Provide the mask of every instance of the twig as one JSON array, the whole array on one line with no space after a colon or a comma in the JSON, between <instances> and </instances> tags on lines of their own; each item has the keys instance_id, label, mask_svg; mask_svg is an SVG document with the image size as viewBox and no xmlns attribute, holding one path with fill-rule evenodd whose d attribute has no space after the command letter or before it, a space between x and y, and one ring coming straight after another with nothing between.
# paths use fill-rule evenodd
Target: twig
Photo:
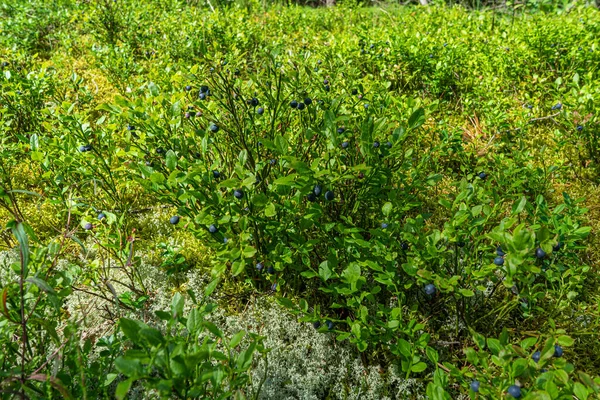
<instances>
[{"instance_id":1,"label":"twig","mask_svg":"<svg viewBox=\"0 0 600 400\"><path fill-rule=\"evenodd\" d=\"M556 124L556 122L553 118L559 115L560 115L560 111L554 114L543 117L534 118L529 120L528 123L534 122L537 121L550 119L554 121Z\"/></svg>"}]
</instances>

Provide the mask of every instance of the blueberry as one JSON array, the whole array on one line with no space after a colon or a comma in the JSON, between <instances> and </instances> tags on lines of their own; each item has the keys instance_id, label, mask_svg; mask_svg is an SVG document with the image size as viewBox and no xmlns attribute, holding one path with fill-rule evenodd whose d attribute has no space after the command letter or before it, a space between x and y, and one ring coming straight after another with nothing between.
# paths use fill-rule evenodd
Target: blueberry
<instances>
[{"instance_id":1,"label":"blueberry","mask_svg":"<svg viewBox=\"0 0 600 400\"><path fill-rule=\"evenodd\" d=\"M235 198L240 199L242 199L244 196L244 194L242 190L240 189L235 189L233 193Z\"/></svg>"},{"instance_id":2,"label":"blueberry","mask_svg":"<svg viewBox=\"0 0 600 400\"><path fill-rule=\"evenodd\" d=\"M539 351L535 351L532 356L532 360L536 363L538 363L540 361L541 357L541 352Z\"/></svg>"},{"instance_id":3,"label":"blueberry","mask_svg":"<svg viewBox=\"0 0 600 400\"><path fill-rule=\"evenodd\" d=\"M480 387L480 382L476 380L475 380L471 382L470 387L473 392L478 392Z\"/></svg>"},{"instance_id":4,"label":"blueberry","mask_svg":"<svg viewBox=\"0 0 600 400\"><path fill-rule=\"evenodd\" d=\"M504 258L500 256L499 256L494 259L494 264L500 266L504 264Z\"/></svg>"},{"instance_id":5,"label":"blueberry","mask_svg":"<svg viewBox=\"0 0 600 400\"><path fill-rule=\"evenodd\" d=\"M195 115L197 117L201 117L202 116L202 112L201 111L197 111Z\"/></svg>"},{"instance_id":6,"label":"blueberry","mask_svg":"<svg viewBox=\"0 0 600 400\"><path fill-rule=\"evenodd\" d=\"M373 144L374 149L375 148L379 148L380 147L380 143L379 141L375 141Z\"/></svg>"},{"instance_id":7,"label":"blueberry","mask_svg":"<svg viewBox=\"0 0 600 400\"><path fill-rule=\"evenodd\" d=\"M334 323L332 321L328 320L327 319L326 323L325 323L328 329L328 330L332 330L334 327Z\"/></svg>"},{"instance_id":8,"label":"blueberry","mask_svg":"<svg viewBox=\"0 0 600 400\"><path fill-rule=\"evenodd\" d=\"M329 83L329 82L326 78L323 82L324 85L328 85Z\"/></svg>"},{"instance_id":9,"label":"blueberry","mask_svg":"<svg viewBox=\"0 0 600 400\"><path fill-rule=\"evenodd\" d=\"M558 252L561 248L563 243L559 242L553 246L553 250L554 252Z\"/></svg>"},{"instance_id":10,"label":"blueberry","mask_svg":"<svg viewBox=\"0 0 600 400\"><path fill-rule=\"evenodd\" d=\"M218 231L217 227L213 224L211 224L208 229L210 233L214 234L215 233Z\"/></svg>"},{"instance_id":11,"label":"blueberry","mask_svg":"<svg viewBox=\"0 0 600 400\"><path fill-rule=\"evenodd\" d=\"M322 62L322 60L318 60L317 63L320 65Z\"/></svg>"},{"instance_id":12,"label":"blueberry","mask_svg":"<svg viewBox=\"0 0 600 400\"><path fill-rule=\"evenodd\" d=\"M537 248L535 252L535 254L536 258L541 259L545 258L546 256L546 252L541 248Z\"/></svg>"},{"instance_id":13,"label":"blueberry","mask_svg":"<svg viewBox=\"0 0 600 400\"><path fill-rule=\"evenodd\" d=\"M324 196L326 200L331 201L333 200L335 196L334 197L334 192L332 191L327 191Z\"/></svg>"},{"instance_id":14,"label":"blueberry","mask_svg":"<svg viewBox=\"0 0 600 400\"><path fill-rule=\"evenodd\" d=\"M312 192L307 195L307 200L311 202L315 202L317 199L316 195Z\"/></svg>"},{"instance_id":15,"label":"blueberry","mask_svg":"<svg viewBox=\"0 0 600 400\"><path fill-rule=\"evenodd\" d=\"M301 103L298 103L297 108L299 110L304 110L306 106L303 102L299 102Z\"/></svg>"},{"instance_id":16,"label":"blueberry","mask_svg":"<svg viewBox=\"0 0 600 400\"><path fill-rule=\"evenodd\" d=\"M427 284L424 288L424 290L425 294L429 296L433 296L436 292L436 287L432 284Z\"/></svg>"},{"instance_id":17,"label":"blueberry","mask_svg":"<svg viewBox=\"0 0 600 400\"><path fill-rule=\"evenodd\" d=\"M343 134L345 132L345 128L343 127L339 127L341 128L337 128L337 133L339 134Z\"/></svg>"},{"instance_id":18,"label":"blueberry","mask_svg":"<svg viewBox=\"0 0 600 400\"><path fill-rule=\"evenodd\" d=\"M401 245L401 249L405 251L409 249L409 247L408 243L404 242L402 242Z\"/></svg>"},{"instance_id":19,"label":"blueberry","mask_svg":"<svg viewBox=\"0 0 600 400\"><path fill-rule=\"evenodd\" d=\"M562 104L560 102L558 103L553 106L552 105L552 110L560 110L562 108Z\"/></svg>"},{"instance_id":20,"label":"blueberry","mask_svg":"<svg viewBox=\"0 0 600 400\"><path fill-rule=\"evenodd\" d=\"M381 228L384 229L388 228L388 224L386 223L381 223Z\"/></svg>"},{"instance_id":21,"label":"blueberry","mask_svg":"<svg viewBox=\"0 0 600 400\"><path fill-rule=\"evenodd\" d=\"M275 270L273 266L269 266L267 269L267 272L270 274L275 274Z\"/></svg>"},{"instance_id":22,"label":"blueberry","mask_svg":"<svg viewBox=\"0 0 600 400\"><path fill-rule=\"evenodd\" d=\"M496 250L496 254L499 256L504 256L506 254L502 249L501 245L499 245Z\"/></svg>"},{"instance_id":23,"label":"blueberry","mask_svg":"<svg viewBox=\"0 0 600 400\"><path fill-rule=\"evenodd\" d=\"M367 103L366 103L363 105L365 109L368 109L369 108L369 104Z\"/></svg>"},{"instance_id":24,"label":"blueberry","mask_svg":"<svg viewBox=\"0 0 600 400\"><path fill-rule=\"evenodd\" d=\"M271 290L273 291L276 291L277 287L277 283L275 283L271 286Z\"/></svg>"},{"instance_id":25,"label":"blueberry","mask_svg":"<svg viewBox=\"0 0 600 400\"><path fill-rule=\"evenodd\" d=\"M102 220L107 217L106 216L102 211L101 213L99 213L97 218L99 219L97 220Z\"/></svg>"},{"instance_id":26,"label":"blueberry","mask_svg":"<svg viewBox=\"0 0 600 400\"><path fill-rule=\"evenodd\" d=\"M508 388L508 394L514 398L518 398L521 397L521 389L520 387L516 385L513 385Z\"/></svg>"},{"instance_id":27,"label":"blueberry","mask_svg":"<svg viewBox=\"0 0 600 400\"><path fill-rule=\"evenodd\" d=\"M558 358L563 356L563 350L561 346L557 345L555 345L555 351L553 355L553 356Z\"/></svg>"},{"instance_id":28,"label":"blueberry","mask_svg":"<svg viewBox=\"0 0 600 400\"><path fill-rule=\"evenodd\" d=\"M260 271L263 269L264 265L260 262L256 264L256 268L259 272Z\"/></svg>"},{"instance_id":29,"label":"blueberry","mask_svg":"<svg viewBox=\"0 0 600 400\"><path fill-rule=\"evenodd\" d=\"M358 94L358 90L356 89L352 89L351 93L352 95L356 95Z\"/></svg>"},{"instance_id":30,"label":"blueberry","mask_svg":"<svg viewBox=\"0 0 600 400\"><path fill-rule=\"evenodd\" d=\"M187 111L184 115L184 118L189 119L191 116L192 115L188 112Z\"/></svg>"},{"instance_id":31,"label":"blueberry","mask_svg":"<svg viewBox=\"0 0 600 400\"><path fill-rule=\"evenodd\" d=\"M91 230L93 227L94 226L90 223L86 223L84 226L84 229L87 230Z\"/></svg>"},{"instance_id":32,"label":"blueberry","mask_svg":"<svg viewBox=\"0 0 600 400\"><path fill-rule=\"evenodd\" d=\"M576 129L579 131L582 131L583 130L583 126L582 125L578 125Z\"/></svg>"},{"instance_id":33,"label":"blueberry","mask_svg":"<svg viewBox=\"0 0 600 400\"><path fill-rule=\"evenodd\" d=\"M487 175L485 172L480 172L478 175L479 178L483 180L486 179Z\"/></svg>"},{"instance_id":34,"label":"blueberry","mask_svg":"<svg viewBox=\"0 0 600 400\"><path fill-rule=\"evenodd\" d=\"M314 329L319 329L321 325L322 324L318 321L315 321L313 324Z\"/></svg>"},{"instance_id":35,"label":"blueberry","mask_svg":"<svg viewBox=\"0 0 600 400\"><path fill-rule=\"evenodd\" d=\"M206 98L206 93L202 93L202 91L199 95L199 99L201 100L205 100Z\"/></svg>"},{"instance_id":36,"label":"blueberry","mask_svg":"<svg viewBox=\"0 0 600 400\"><path fill-rule=\"evenodd\" d=\"M392 143L388 141L386 144L387 149L388 148L391 148L392 147Z\"/></svg>"},{"instance_id":37,"label":"blueberry","mask_svg":"<svg viewBox=\"0 0 600 400\"><path fill-rule=\"evenodd\" d=\"M202 85L204 86L201 86L199 91L201 92L199 93L208 93L209 89L208 86Z\"/></svg>"},{"instance_id":38,"label":"blueberry","mask_svg":"<svg viewBox=\"0 0 600 400\"><path fill-rule=\"evenodd\" d=\"M259 104L258 98L254 97L253 98L249 100L249 104L254 107L258 106Z\"/></svg>"},{"instance_id":39,"label":"blueberry","mask_svg":"<svg viewBox=\"0 0 600 400\"><path fill-rule=\"evenodd\" d=\"M228 243L228 238L226 237L223 238L223 243L226 244Z\"/></svg>"},{"instance_id":40,"label":"blueberry","mask_svg":"<svg viewBox=\"0 0 600 400\"><path fill-rule=\"evenodd\" d=\"M213 170L213 176L216 180L217 179L220 177L220 172L216 170Z\"/></svg>"},{"instance_id":41,"label":"blueberry","mask_svg":"<svg viewBox=\"0 0 600 400\"><path fill-rule=\"evenodd\" d=\"M79 152L87 152L91 150L92 148L92 146L90 145L83 145L79 147Z\"/></svg>"},{"instance_id":42,"label":"blueberry","mask_svg":"<svg viewBox=\"0 0 600 400\"><path fill-rule=\"evenodd\" d=\"M330 87L329 85L325 85L324 88L325 91L328 92L330 91Z\"/></svg>"},{"instance_id":43,"label":"blueberry","mask_svg":"<svg viewBox=\"0 0 600 400\"><path fill-rule=\"evenodd\" d=\"M370 47L372 49L376 46L373 44L371 44Z\"/></svg>"},{"instance_id":44,"label":"blueberry","mask_svg":"<svg viewBox=\"0 0 600 400\"><path fill-rule=\"evenodd\" d=\"M290 107L295 109L296 108L298 107L298 102L296 100L292 100L290 103Z\"/></svg>"},{"instance_id":45,"label":"blueberry","mask_svg":"<svg viewBox=\"0 0 600 400\"><path fill-rule=\"evenodd\" d=\"M135 129L136 128L132 125L128 125L127 128L128 131L134 131Z\"/></svg>"},{"instance_id":46,"label":"blueberry","mask_svg":"<svg viewBox=\"0 0 600 400\"><path fill-rule=\"evenodd\" d=\"M349 145L349 143L345 141L345 143L344 141L341 145L343 149L344 147L344 149L348 147Z\"/></svg>"},{"instance_id":47,"label":"blueberry","mask_svg":"<svg viewBox=\"0 0 600 400\"><path fill-rule=\"evenodd\" d=\"M175 225L179 223L180 219L180 217L178 216L172 216L169 221L172 225Z\"/></svg>"},{"instance_id":48,"label":"blueberry","mask_svg":"<svg viewBox=\"0 0 600 400\"><path fill-rule=\"evenodd\" d=\"M215 125L214 123L209 126L209 130L214 133L218 132L219 128L216 124Z\"/></svg>"},{"instance_id":49,"label":"blueberry","mask_svg":"<svg viewBox=\"0 0 600 400\"><path fill-rule=\"evenodd\" d=\"M3 61L0 65L2 67L7 67L9 64L9 62L5 61Z\"/></svg>"},{"instance_id":50,"label":"blueberry","mask_svg":"<svg viewBox=\"0 0 600 400\"><path fill-rule=\"evenodd\" d=\"M443 46L446 47L447 47L447 43L444 43Z\"/></svg>"},{"instance_id":51,"label":"blueberry","mask_svg":"<svg viewBox=\"0 0 600 400\"><path fill-rule=\"evenodd\" d=\"M186 87L185 85L185 90L188 91L190 91L192 88L192 86L188 85Z\"/></svg>"},{"instance_id":52,"label":"blueberry","mask_svg":"<svg viewBox=\"0 0 600 400\"><path fill-rule=\"evenodd\" d=\"M316 196L320 196L320 195L322 192L322 187L318 184L314 186L313 192Z\"/></svg>"},{"instance_id":53,"label":"blueberry","mask_svg":"<svg viewBox=\"0 0 600 400\"><path fill-rule=\"evenodd\" d=\"M307 98L304 99L304 104L305 102L306 106L310 106L312 103L312 99L307 97Z\"/></svg>"},{"instance_id":54,"label":"blueberry","mask_svg":"<svg viewBox=\"0 0 600 400\"><path fill-rule=\"evenodd\" d=\"M263 115L264 111L264 108L260 107L256 110L256 113L259 115Z\"/></svg>"}]
</instances>

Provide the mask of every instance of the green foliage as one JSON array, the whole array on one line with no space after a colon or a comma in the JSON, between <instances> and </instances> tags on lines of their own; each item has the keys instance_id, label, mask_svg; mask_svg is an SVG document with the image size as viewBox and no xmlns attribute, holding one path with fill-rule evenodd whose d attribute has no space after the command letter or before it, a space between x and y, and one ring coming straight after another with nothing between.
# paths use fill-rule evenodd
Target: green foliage
<instances>
[{"instance_id":1,"label":"green foliage","mask_svg":"<svg viewBox=\"0 0 600 400\"><path fill-rule=\"evenodd\" d=\"M460 8L361 8L346 3L331 9L273 8L254 2L228 7L208 3L209 10L192 3L109 1L59 4L57 11L43 7L26 17L35 3L2 5L3 54L0 97L0 206L10 222L2 237L8 246L21 249L21 265L12 265L12 279L2 283L2 359L9 368L2 385L10 392L39 398L46 389L75 397L125 396L134 386L167 397L259 397L250 380L254 353L266 355L262 337L248 333L228 338L206 318L213 306L203 301L184 316L183 297L176 293L170 311L147 315L154 300L141 267L143 252L159 250L157 267L168 276L166 285L177 293L185 291L185 273L195 267L185 251L192 237L212 259L205 296L238 294L242 305L255 295L271 294L302 322L313 322L320 332L354 344L366 362L398 368L404 376L428 382L426 393L432 399L454 398L469 391L467 377L479 380L482 394L500 398L517 378L526 398L590 397L597 393L598 361L568 363L548 356L554 344L569 345L598 328L593 250L598 241L591 234L593 200L575 197L598 178L598 15L583 6L553 13L516 13L520 9L468 12ZM80 344L78 324L60 313L74 289L101 299L116 330L95 342ZM79 57L115 91L109 99L96 97L88 71L71 71ZM173 210L177 221L161 220L154 238L143 215L163 209ZM64 363L59 368L46 361L58 347ZM572 322L571 313L593 312L589 320ZM540 348L541 362L531 363L526 352ZM33 36L34 28L46 24L51 35ZM544 1L527 3L534 10L549 9ZM70 268L58 271L55 263L65 258ZM508 331L516 335L519 346L509 343Z\"/></svg>"}]
</instances>

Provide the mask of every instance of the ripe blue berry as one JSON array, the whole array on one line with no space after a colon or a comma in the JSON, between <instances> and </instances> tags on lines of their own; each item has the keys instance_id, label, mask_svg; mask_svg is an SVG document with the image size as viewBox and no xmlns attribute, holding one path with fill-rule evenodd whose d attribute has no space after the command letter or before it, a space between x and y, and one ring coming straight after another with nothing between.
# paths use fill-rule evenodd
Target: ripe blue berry
<instances>
[{"instance_id":1,"label":"ripe blue berry","mask_svg":"<svg viewBox=\"0 0 600 400\"><path fill-rule=\"evenodd\" d=\"M375 141L373 144L374 149L375 148L379 148L380 147L380 143L379 141Z\"/></svg>"},{"instance_id":2,"label":"ripe blue berry","mask_svg":"<svg viewBox=\"0 0 600 400\"><path fill-rule=\"evenodd\" d=\"M172 216L169 221L172 225L175 225L179 223L180 219L180 217L178 216Z\"/></svg>"},{"instance_id":3,"label":"ripe blue berry","mask_svg":"<svg viewBox=\"0 0 600 400\"><path fill-rule=\"evenodd\" d=\"M270 274L275 274L275 270L273 266L269 266L267 269L267 272Z\"/></svg>"},{"instance_id":4,"label":"ripe blue berry","mask_svg":"<svg viewBox=\"0 0 600 400\"><path fill-rule=\"evenodd\" d=\"M508 394L514 398L518 398L521 397L521 389L520 387L516 385L513 385L508 388Z\"/></svg>"},{"instance_id":5,"label":"ripe blue berry","mask_svg":"<svg viewBox=\"0 0 600 400\"><path fill-rule=\"evenodd\" d=\"M301 103L298 103L297 108L299 110L304 110L306 106L305 105L303 102L299 102Z\"/></svg>"},{"instance_id":6,"label":"ripe blue berry","mask_svg":"<svg viewBox=\"0 0 600 400\"><path fill-rule=\"evenodd\" d=\"M259 107L256 112L259 115L263 115L264 111L264 108L260 107Z\"/></svg>"},{"instance_id":7,"label":"ripe blue berry","mask_svg":"<svg viewBox=\"0 0 600 400\"><path fill-rule=\"evenodd\" d=\"M345 132L345 128L344 127L341 127L337 128L337 133L340 134L341 134Z\"/></svg>"},{"instance_id":8,"label":"ripe blue berry","mask_svg":"<svg viewBox=\"0 0 600 400\"><path fill-rule=\"evenodd\" d=\"M486 179L487 175L485 172L480 172L478 175L479 178L483 180Z\"/></svg>"},{"instance_id":9,"label":"ripe blue berry","mask_svg":"<svg viewBox=\"0 0 600 400\"><path fill-rule=\"evenodd\" d=\"M582 131L583 130L583 126L579 125L578 125L576 129L579 131Z\"/></svg>"},{"instance_id":10,"label":"ripe blue berry","mask_svg":"<svg viewBox=\"0 0 600 400\"><path fill-rule=\"evenodd\" d=\"M190 91L192 88L192 86L188 85L186 87L185 85L185 90L188 91Z\"/></svg>"},{"instance_id":11,"label":"ripe blue berry","mask_svg":"<svg viewBox=\"0 0 600 400\"><path fill-rule=\"evenodd\" d=\"M381 228L384 229L388 228L388 224L386 223L381 223Z\"/></svg>"},{"instance_id":12,"label":"ripe blue berry","mask_svg":"<svg viewBox=\"0 0 600 400\"><path fill-rule=\"evenodd\" d=\"M105 214L101 212L102 213L99 213L97 218L99 219L97 220L101 220L107 217L106 216Z\"/></svg>"},{"instance_id":13,"label":"ripe blue berry","mask_svg":"<svg viewBox=\"0 0 600 400\"><path fill-rule=\"evenodd\" d=\"M424 290L425 294L429 296L433 296L436 292L436 287L432 284L427 284L424 288Z\"/></svg>"},{"instance_id":14,"label":"ripe blue berry","mask_svg":"<svg viewBox=\"0 0 600 400\"><path fill-rule=\"evenodd\" d=\"M326 321L326 325L328 329L328 330L332 330L334 327L334 323L332 321L328 320Z\"/></svg>"},{"instance_id":15,"label":"ripe blue berry","mask_svg":"<svg viewBox=\"0 0 600 400\"><path fill-rule=\"evenodd\" d=\"M321 325L322 324L318 321L315 321L313 324L314 329L319 329Z\"/></svg>"},{"instance_id":16,"label":"ripe blue berry","mask_svg":"<svg viewBox=\"0 0 600 400\"><path fill-rule=\"evenodd\" d=\"M209 229L209 232L213 234L217 232L218 231L217 227L213 224L211 224L208 229Z\"/></svg>"},{"instance_id":17,"label":"ripe blue berry","mask_svg":"<svg viewBox=\"0 0 600 400\"><path fill-rule=\"evenodd\" d=\"M494 264L500 266L504 264L504 258L500 256L499 256L494 259Z\"/></svg>"},{"instance_id":18,"label":"ripe blue berry","mask_svg":"<svg viewBox=\"0 0 600 400\"><path fill-rule=\"evenodd\" d=\"M343 146L341 147L345 149L349 146L349 142L345 141L346 142L342 142L341 146Z\"/></svg>"},{"instance_id":19,"label":"ripe blue berry","mask_svg":"<svg viewBox=\"0 0 600 400\"><path fill-rule=\"evenodd\" d=\"M312 99L307 97L307 98L304 99L304 104L305 102L306 106L308 106L312 104Z\"/></svg>"},{"instance_id":20,"label":"ripe blue berry","mask_svg":"<svg viewBox=\"0 0 600 400\"><path fill-rule=\"evenodd\" d=\"M199 95L199 99L201 100L205 100L206 98L206 93L202 93L202 91Z\"/></svg>"},{"instance_id":21,"label":"ripe blue berry","mask_svg":"<svg viewBox=\"0 0 600 400\"><path fill-rule=\"evenodd\" d=\"M235 189L233 195L234 193L234 197L236 197L238 199L242 199L244 196L244 194L242 190L240 189Z\"/></svg>"},{"instance_id":22,"label":"ripe blue berry","mask_svg":"<svg viewBox=\"0 0 600 400\"><path fill-rule=\"evenodd\" d=\"M271 286L271 290L273 291L276 291L277 287L277 283L275 283Z\"/></svg>"},{"instance_id":23,"label":"ripe blue berry","mask_svg":"<svg viewBox=\"0 0 600 400\"><path fill-rule=\"evenodd\" d=\"M480 387L480 382L476 380L475 380L471 382L470 387L473 392L478 392Z\"/></svg>"},{"instance_id":24,"label":"ripe blue berry","mask_svg":"<svg viewBox=\"0 0 600 400\"><path fill-rule=\"evenodd\" d=\"M84 226L84 229L87 230L91 230L93 227L94 226L90 223L86 223Z\"/></svg>"},{"instance_id":25,"label":"ripe blue berry","mask_svg":"<svg viewBox=\"0 0 600 400\"><path fill-rule=\"evenodd\" d=\"M554 357L562 357L563 353L563 350L561 346L557 345L555 345L555 348Z\"/></svg>"},{"instance_id":26,"label":"ripe blue berry","mask_svg":"<svg viewBox=\"0 0 600 400\"><path fill-rule=\"evenodd\" d=\"M502 249L501 245L499 245L496 250L497 255L500 256L504 256L506 254Z\"/></svg>"},{"instance_id":27,"label":"ripe blue berry","mask_svg":"<svg viewBox=\"0 0 600 400\"><path fill-rule=\"evenodd\" d=\"M264 265L260 262L256 264L256 268L259 272L260 271L263 269Z\"/></svg>"},{"instance_id":28,"label":"ripe blue berry","mask_svg":"<svg viewBox=\"0 0 600 400\"><path fill-rule=\"evenodd\" d=\"M554 252L558 252L562 247L562 243L560 242L559 242L553 246L553 250Z\"/></svg>"},{"instance_id":29,"label":"ripe blue berry","mask_svg":"<svg viewBox=\"0 0 600 400\"><path fill-rule=\"evenodd\" d=\"M333 200L335 196L333 191L327 191L325 194L325 199L329 201L331 201Z\"/></svg>"},{"instance_id":30,"label":"ripe blue berry","mask_svg":"<svg viewBox=\"0 0 600 400\"><path fill-rule=\"evenodd\" d=\"M535 252L535 254L536 258L541 259L545 258L546 256L546 252L541 248L537 248Z\"/></svg>"},{"instance_id":31,"label":"ripe blue berry","mask_svg":"<svg viewBox=\"0 0 600 400\"><path fill-rule=\"evenodd\" d=\"M209 126L209 130L214 133L218 132L219 131L219 127L215 124L214 123Z\"/></svg>"},{"instance_id":32,"label":"ripe blue berry","mask_svg":"<svg viewBox=\"0 0 600 400\"><path fill-rule=\"evenodd\" d=\"M319 196L322 192L322 187L318 184L314 186L313 193L317 196Z\"/></svg>"},{"instance_id":33,"label":"ripe blue berry","mask_svg":"<svg viewBox=\"0 0 600 400\"><path fill-rule=\"evenodd\" d=\"M217 179L220 177L220 172L216 170L213 170L213 176L216 180Z\"/></svg>"},{"instance_id":34,"label":"ripe blue berry","mask_svg":"<svg viewBox=\"0 0 600 400\"><path fill-rule=\"evenodd\" d=\"M541 352L539 351L535 351L532 356L532 360L536 363L538 363L540 361L541 357Z\"/></svg>"},{"instance_id":35,"label":"ripe blue berry","mask_svg":"<svg viewBox=\"0 0 600 400\"><path fill-rule=\"evenodd\" d=\"M298 106L298 102L296 100L292 100L290 103L290 107L293 108L297 108Z\"/></svg>"},{"instance_id":36,"label":"ripe blue berry","mask_svg":"<svg viewBox=\"0 0 600 400\"><path fill-rule=\"evenodd\" d=\"M311 202L315 202L317 199L316 195L312 192L307 195L307 200Z\"/></svg>"}]
</instances>

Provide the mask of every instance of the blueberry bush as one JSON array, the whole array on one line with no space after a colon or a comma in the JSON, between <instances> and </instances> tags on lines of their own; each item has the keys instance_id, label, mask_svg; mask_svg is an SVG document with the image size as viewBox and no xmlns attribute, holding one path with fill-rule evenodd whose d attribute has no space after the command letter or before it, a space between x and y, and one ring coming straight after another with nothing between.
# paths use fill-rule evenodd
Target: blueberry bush
<instances>
[{"instance_id":1,"label":"blueberry bush","mask_svg":"<svg viewBox=\"0 0 600 400\"><path fill-rule=\"evenodd\" d=\"M0 270L0 394L4 398L296 398L300 392L284 386L302 380L269 366L270 357L281 367L287 349L313 348L299 339L269 340L271 320L230 331L221 316L245 320L249 308L279 307L288 319L327 338L327 345L353 356L368 377L376 366L385 389L348 376L304 392L307 398L401 397L401 386L409 398L451 399L458 398L592 399L600 396L600 297L598 267L600 131L598 127L600 17L593 5L531 2L476 9L440 4L421 6L340 2L333 8L312 8L261 2L57 1L8 1L0 9L0 191L3 263Z\"/></svg>"}]
</instances>

